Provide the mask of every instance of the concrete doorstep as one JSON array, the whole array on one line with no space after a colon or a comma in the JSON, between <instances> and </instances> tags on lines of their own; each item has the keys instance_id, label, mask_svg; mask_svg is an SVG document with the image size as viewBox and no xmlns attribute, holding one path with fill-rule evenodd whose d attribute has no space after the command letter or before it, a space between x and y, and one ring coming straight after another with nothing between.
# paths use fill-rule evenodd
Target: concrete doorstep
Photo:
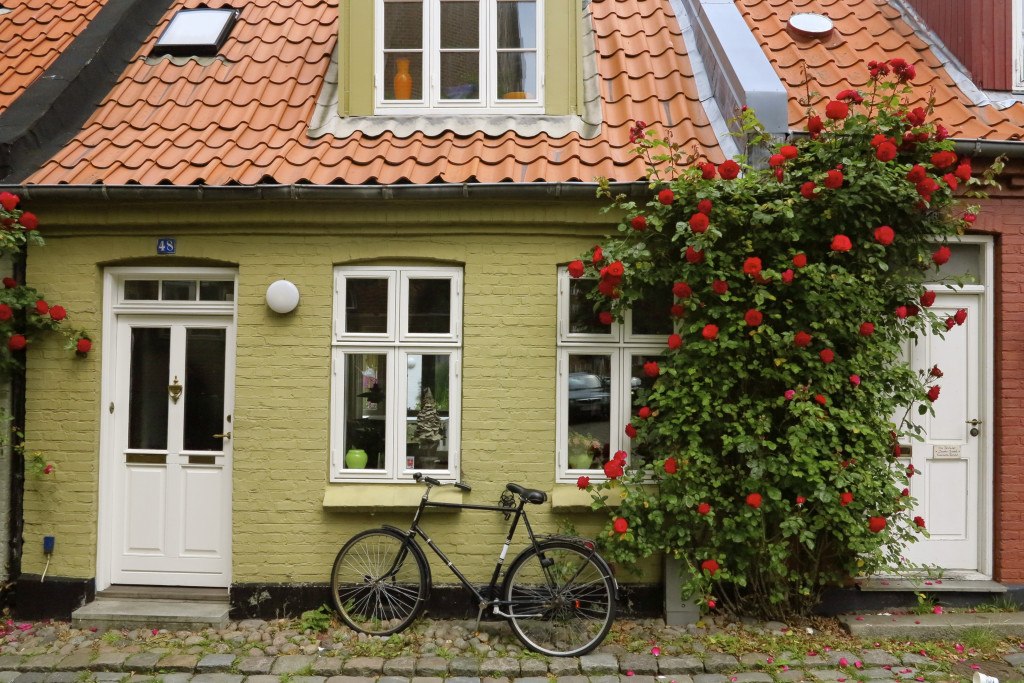
<instances>
[{"instance_id":1,"label":"concrete doorstep","mask_svg":"<svg viewBox=\"0 0 1024 683\"><path fill-rule=\"evenodd\" d=\"M955 640L971 629L983 629L1001 637L1024 637L1024 612L1001 612L997 613L976 613L906 614L841 615L839 619L844 628L852 635L866 639L933 640L946 639Z\"/></svg>"},{"instance_id":2,"label":"concrete doorstep","mask_svg":"<svg viewBox=\"0 0 1024 683\"><path fill-rule=\"evenodd\" d=\"M222 628L228 624L230 605L226 602L145 599L98 598L92 602L74 611L71 623L74 628L96 628L102 630L112 629L163 628L171 630L190 630L208 628Z\"/></svg>"}]
</instances>

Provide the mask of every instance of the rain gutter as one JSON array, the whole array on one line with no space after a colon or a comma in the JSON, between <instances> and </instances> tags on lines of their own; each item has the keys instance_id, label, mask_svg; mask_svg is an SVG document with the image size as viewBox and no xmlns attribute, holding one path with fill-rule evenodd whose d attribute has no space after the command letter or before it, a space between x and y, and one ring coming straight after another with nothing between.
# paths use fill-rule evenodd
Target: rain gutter
<instances>
[{"instance_id":1,"label":"rain gutter","mask_svg":"<svg viewBox=\"0 0 1024 683\"><path fill-rule=\"evenodd\" d=\"M999 141L976 138L951 138L954 143L954 149L958 155L971 157L994 158L1001 156L1005 156L1012 159L1024 159L1024 141ZM808 137L808 133L804 131L791 131L787 138L791 140L799 139Z\"/></svg>"},{"instance_id":2,"label":"rain gutter","mask_svg":"<svg viewBox=\"0 0 1024 683\"><path fill-rule=\"evenodd\" d=\"M0 185L0 190L18 194L26 201L62 200L101 201L225 201L259 200L276 201L449 200L527 200L550 199L595 200L600 186L596 183L573 182L555 183L499 183L364 185L314 185L308 184L235 186L105 185L100 184L86 185ZM644 182L611 183L608 187L613 196L623 194L630 198L650 197L650 185Z\"/></svg>"}]
</instances>

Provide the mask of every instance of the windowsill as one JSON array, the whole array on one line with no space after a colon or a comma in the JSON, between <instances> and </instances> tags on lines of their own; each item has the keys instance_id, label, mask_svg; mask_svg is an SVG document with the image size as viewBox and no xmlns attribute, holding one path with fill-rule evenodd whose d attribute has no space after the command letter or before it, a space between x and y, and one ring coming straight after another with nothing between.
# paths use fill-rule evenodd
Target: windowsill
<instances>
[{"instance_id":1,"label":"windowsill","mask_svg":"<svg viewBox=\"0 0 1024 683\"><path fill-rule=\"evenodd\" d=\"M592 509L593 498L591 492L580 489L574 484L555 484L551 493L551 505L553 510L569 510ZM617 507L621 501L621 488L616 488L601 494L607 497L607 505Z\"/></svg>"},{"instance_id":2,"label":"windowsill","mask_svg":"<svg viewBox=\"0 0 1024 683\"><path fill-rule=\"evenodd\" d=\"M327 509L359 510L376 509L413 509L418 506L425 488L421 485L391 483L390 484L368 483L344 483L327 485L323 500L323 507ZM445 487L432 489L430 500L436 502L460 503L464 502L464 492L453 487ZM445 508L432 508L431 511L455 512L458 510Z\"/></svg>"}]
</instances>

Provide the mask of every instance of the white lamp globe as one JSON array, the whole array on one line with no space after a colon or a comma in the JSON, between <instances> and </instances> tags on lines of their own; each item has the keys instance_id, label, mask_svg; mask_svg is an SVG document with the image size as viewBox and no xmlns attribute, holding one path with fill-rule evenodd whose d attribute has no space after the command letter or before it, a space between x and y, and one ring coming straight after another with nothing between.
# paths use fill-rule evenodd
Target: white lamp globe
<instances>
[{"instance_id":1,"label":"white lamp globe","mask_svg":"<svg viewBox=\"0 0 1024 683\"><path fill-rule=\"evenodd\" d=\"M287 280L279 280L270 284L267 289L266 296L267 306L277 313L282 314L291 312L297 307L300 298L299 291L295 284Z\"/></svg>"}]
</instances>

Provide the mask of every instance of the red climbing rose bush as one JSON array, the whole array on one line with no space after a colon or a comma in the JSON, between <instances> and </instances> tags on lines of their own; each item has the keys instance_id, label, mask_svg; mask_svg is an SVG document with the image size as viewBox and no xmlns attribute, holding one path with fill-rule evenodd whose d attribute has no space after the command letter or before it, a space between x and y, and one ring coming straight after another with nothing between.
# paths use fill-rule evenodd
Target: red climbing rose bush
<instances>
[{"instance_id":1,"label":"red climbing rose bush","mask_svg":"<svg viewBox=\"0 0 1024 683\"><path fill-rule=\"evenodd\" d=\"M671 291L675 326L661 360L643 366L654 386L637 391L627 435L647 457L636 464L621 451L604 466L605 482L579 481L604 508L607 488L621 488L622 499L603 536L608 555L626 564L660 552L682 559L691 571L683 593L704 603L770 619L808 613L826 588L898 563L901 549L925 531L925 520L910 518L909 478L917 474L900 463L900 443L919 436L911 416L928 412L940 397L941 370L918 374L908 367L901 352L907 340L926 333L956 335L966 313L942 319L930 309L936 297L922 283L939 281L951 253L947 243L968 226L978 210L962 197L979 196L986 177L974 177L969 159L958 157L941 124L931 119L930 106L907 108L912 72L902 60L874 63L867 92L842 91L808 114L808 134L780 146L763 133L750 111L740 117L751 149L765 148L767 163L755 168L741 160L715 164L685 154L639 122L633 132L638 151L649 163L652 193L646 203L615 197L612 207L625 214L616 234L569 268L573 277L596 277L595 306L605 323L617 318L647 292Z\"/></svg>"},{"instance_id":2,"label":"red climbing rose bush","mask_svg":"<svg viewBox=\"0 0 1024 683\"><path fill-rule=\"evenodd\" d=\"M10 277L4 277L0 289L0 376L6 378L22 366L25 349L41 334L58 332L66 338L66 348L81 357L86 355L92 348L92 341L85 332L70 328L68 321L71 316L64 306L47 300L40 292ZM41 246L45 243L40 233L38 218L31 212L20 208L20 196L7 192L0 192L0 253L14 258L30 245Z\"/></svg>"}]
</instances>

